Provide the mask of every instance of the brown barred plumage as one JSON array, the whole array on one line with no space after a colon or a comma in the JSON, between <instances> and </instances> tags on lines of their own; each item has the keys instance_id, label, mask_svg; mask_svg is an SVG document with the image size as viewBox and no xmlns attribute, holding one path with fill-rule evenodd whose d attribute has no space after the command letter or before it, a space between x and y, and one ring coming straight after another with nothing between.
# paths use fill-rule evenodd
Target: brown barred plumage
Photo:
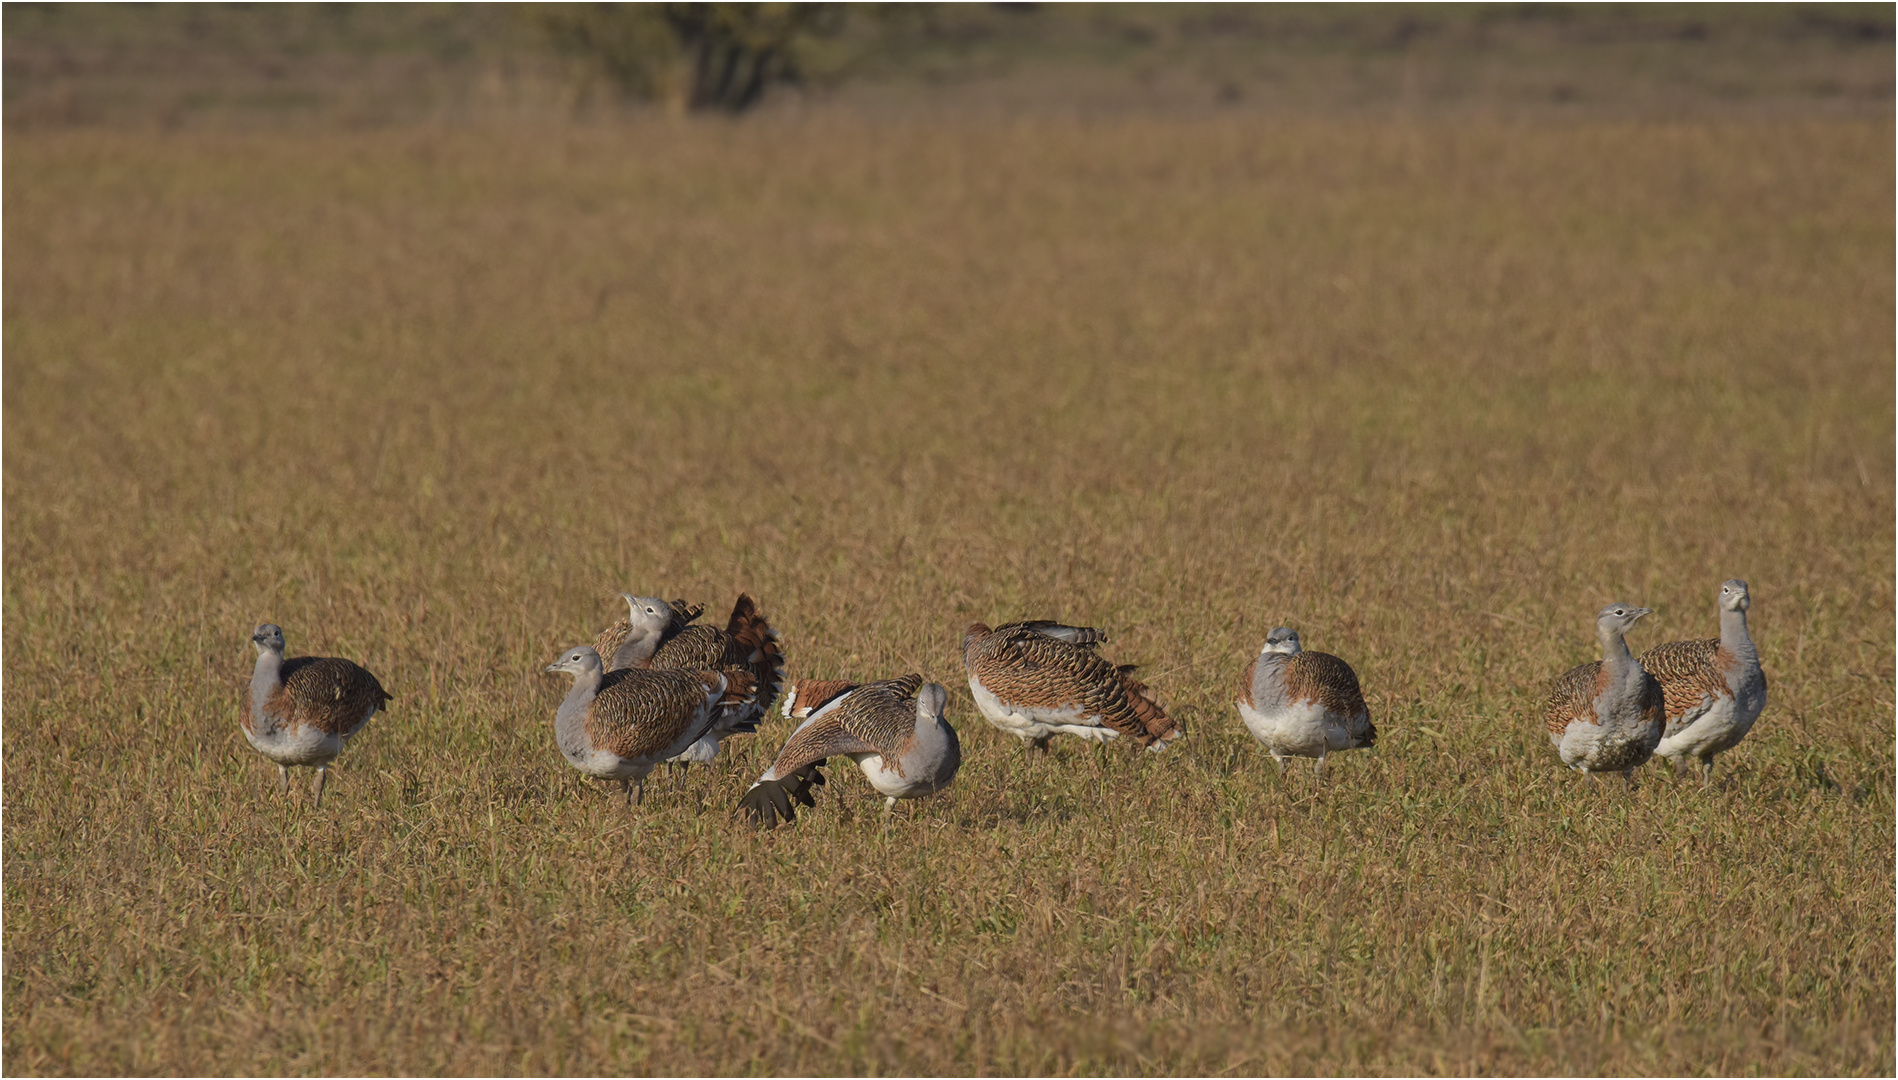
<instances>
[{"instance_id":1,"label":"brown barred plumage","mask_svg":"<svg viewBox=\"0 0 1898 1080\"><path fill-rule=\"evenodd\" d=\"M901 772L900 753L914 733L917 720L915 696L924 682L923 676L913 673L900 678L857 685L844 684L845 689L828 696L837 705L814 722L799 729L788 739L771 768L778 776L788 776L807 766L841 754L864 752L880 753Z\"/></svg>"},{"instance_id":2,"label":"brown barred plumage","mask_svg":"<svg viewBox=\"0 0 1898 1080\"><path fill-rule=\"evenodd\" d=\"M1115 666L1101 656L1094 646L1106 636L1092 629L1044 622L1017 622L991 629L982 623L971 624L964 638L964 662L972 678L997 699L1007 704L1050 710L1079 707L1085 715L1098 717L1107 727L1146 746L1180 734L1180 727L1149 694L1147 686L1133 677L1134 665Z\"/></svg>"},{"instance_id":3,"label":"brown barred plumage","mask_svg":"<svg viewBox=\"0 0 1898 1080\"><path fill-rule=\"evenodd\" d=\"M632 627L626 618L622 618L600 633L593 646L608 670L613 670L612 663L614 656L630 635ZM705 609L703 605L691 604L681 599L674 599L668 603L673 614L661 643L675 636L699 617Z\"/></svg>"},{"instance_id":4,"label":"brown barred plumage","mask_svg":"<svg viewBox=\"0 0 1898 1080\"><path fill-rule=\"evenodd\" d=\"M787 709L808 718L789 737L773 764L743 796L734 811L767 828L794 819L794 804L814 805L811 789L825 781L817 766L840 755L853 761L877 792L885 797L885 813L902 799L921 798L941 790L953 780L961 763L959 740L943 714L948 692L939 684L925 683L921 674L912 674L896 679L859 684L828 680L794 683L787 693Z\"/></svg>"},{"instance_id":5,"label":"brown barred plumage","mask_svg":"<svg viewBox=\"0 0 1898 1080\"><path fill-rule=\"evenodd\" d=\"M1594 701L1608 686L1608 673L1601 661L1592 661L1572 668L1552 681L1545 700L1545 726L1552 735L1560 736L1576 720L1597 724Z\"/></svg>"},{"instance_id":6,"label":"brown barred plumage","mask_svg":"<svg viewBox=\"0 0 1898 1080\"><path fill-rule=\"evenodd\" d=\"M805 719L842 694L861 685L845 680L824 680L806 679L793 681L785 691L782 712L788 718Z\"/></svg>"},{"instance_id":7,"label":"brown barred plumage","mask_svg":"<svg viewBox=\"0 0 1898 1080\"><path fill-rule=\"evenodd\" d=\"M755 679L749 672L732 668L722 672L630 669L605 674L584 720L587 739L593 747L626 759L649 759L675 743L703 713L707 694L717 688L721 673L727 683L719 707L738 707L755 699Z\"/></svg>"},{"instance_id":8,"label":"brown barred plumage","mask_svg":"<svg viewBox=\"0 0 1898 1080\"><path fill-rule=\"evenodd\" d=\"M370 672L348 659L325 657L298 657L284 660L280 670L282 686L267 697L263 708L279 725L293 728L307 726L331 735L348 738L363 726L372 710L393 699ZM241 722L247 733L258 731L249 692L244 693Z\"/></svg>"},{"instance_id":9,"label":"brown barred plumage","mask_svg":"<svg viewBox=\"0 0 1898 1080\"><path fill-rule=\"evenodd\" d=\"M1662 686L1670 726L1683 715L1701 706L1705 697L1731 698L1733 694L1727 674L1739 662L1733 654L1722 649L1720 640L1715 638L1671 642L1656 647L1640 657L1641 664ZM1763 690L1766 682L1763 671L1758 678Z\"/></svg>"},{"instance_id":10,"label":"brown barred plumage","mask_svg":"<svg viewBox=\"0 0 1898 1080\"><path fill-rule=\"evenodd\" d=\"M677 599L670 603L675 614L655 652L642 663L626 665L661 670L723 670L737 668L750 672L756 685L756 712L761 715L776 699L782 679L783 656L775 633L750 596L740 593L724 630L693 623L703 608ZM618 670L615 655L632 630L625 619L601 633L595 647L609 670Z\"/></svg>"},{"instance_id":11,"label":"brown barred plumage","mask_svg":"<svg viewBox=\"0 0 1898 1080\"><path fill-rule=\"evenodd\" d=\"M1346 716L1354 716L1367 710L1355 672L1346 662L1335 656L1320 652L1302 651L1291 656L1286 662L1284 679L1286 695L1293 701L1314 703Z\"/></svg>"}]
</instances>

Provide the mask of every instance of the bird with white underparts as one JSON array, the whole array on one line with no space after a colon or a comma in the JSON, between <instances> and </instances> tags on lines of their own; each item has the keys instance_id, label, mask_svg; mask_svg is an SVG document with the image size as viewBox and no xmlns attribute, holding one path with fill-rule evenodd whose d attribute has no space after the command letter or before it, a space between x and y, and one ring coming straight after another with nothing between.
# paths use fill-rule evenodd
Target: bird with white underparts
<instances>
[{"instance_id":1,"label":"bird with white underparts","mask_svg":"<svg viewBox=\"0 0 1898 1080\"><path fill-rule=\"evenodd\" d=\"M1662 687L1631 654L1625 635L1650 609L1617 602L1599 611L1596 630L1604 659L1576 666L1553 681L1546 698L1545 723L1551 741L1565 766L1587 773L1621 772L1631 785L1634 770L1649 760L1661 738L1665 722L1665 708Z\"/></svg>"},{"instance_id":2,"label":"bird with white underparts","mask_svg":"<svg viewBox=\"0 0 1898 1080\"><path fill-rule=\"evenodd\" d=\"M920 673L899 678L860 684L830 680L801 680L791 685L784 702L784 715L803 721L787 740L769 769L749 788L736 809L755 824L771 827L794 819L796 804L815 806L812 790L826 781L819 769L830 757L850 757L877 792L885 797L884 813L889 813L899 800L917 799L940 791L953 781L962 760L958 736L944 715L948 693L939 683L925 683Z\"/></svg>"},{"instance_id":3,"label":"bird with white underparts","mask_svg":"<svg viewBox=\"0 0 1898 1080\"><path fill-rule=\"evenodd\" d=\"M1749 732L1767 704L1767 680L1746 623L1751 598L1747 581L1735 578L1723 582L1716 597L1720 628L1719 638L1678 641L1657 646L1641 656L1640 663L1660 684L1665 697L1666 725L1655 754L1670 761L1676 770L1684 770L1690 760L1699 762L1703 783L1711 782L1714 757L1736 746Z\"/></svg>"},{"instance_id":4,"label":"bird with white underparts","mask_svg":"<svg viewBox=\"0 0 1898 1080\"><path fill-rule=\"evenodd\" d=\"M314 768L314 805L320 809L329 765L387 702L393 699L372 673L351 660L329 657L284 658L285 636L279 625L267 623L257 626L251 638L258 655L241 713L241 727L249 744L277 764L283 792L289 791L289 767Z\"/></svg>"},{"instance_id":5,"label":"bird with white underparts","mask_svg":"<svg viewBox=\"0 0 1898 1080\"><path fill-rule=\"evenodd\" d=\"M637 784L641 803L645 778L657 764L679 754L733 714L755 708L755 680L749 672L735 669L694 671L627 669L606 673L594 648L582 646L568 650L545 671L570 674L575 681L556 712L554 730L557 746L569 764L590 777L618 781L630 804L634 799L630 784Z\"/></svg>"},{"instance_id":6,"label":"bird with white underparts","mask_svg":"<svg viewBox=\"0 0 1898 1080\"><path fill-rule=\"evenodd\" d=\"M1146 685L1134 677L1135 665L1115 665L1101 656L1098 647L1107 635L1098 629L1037 620L1004 624L992 629L983 623L971 623L964 636L963 655L970 687L979 711L995 727L1022 740L1029 747L1042 751L1057 734L1066 734L1101 743L1124 737L1156 753L1186 735L1178 721L1168 715Z\"/></svg>"},{"instance_id":7,"label":"bird with white underparts","mask_svg":"<svg viewBox=\"0 0 1898 1080\"><path fill-rule=\"evenodd\" d=\"M1274 758L1283 776L1292 757L1316 758L1315 776L1322 780L1327 757L1331 752L1374 746L1377 734L1356 675L1350 665L1334 655L1303 650L1297 631L1281 626L1270 631L1260 653L1246 669L1237 708L1247 728Z\"/></svg>"}]
</instances>

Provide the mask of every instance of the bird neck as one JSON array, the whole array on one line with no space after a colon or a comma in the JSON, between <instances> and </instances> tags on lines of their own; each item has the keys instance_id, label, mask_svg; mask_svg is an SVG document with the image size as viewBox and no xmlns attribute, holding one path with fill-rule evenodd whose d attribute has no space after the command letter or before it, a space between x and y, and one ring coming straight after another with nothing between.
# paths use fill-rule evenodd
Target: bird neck
<instances>
[{"instance_id":1,"label":"bird neck","mask_svg":"<svg viewBox=\"0 0 1898 1080\"><path fill-rule=\"evenodd\" d=\"M913 737L911 755L926 760L934 760L941 756L948 746L943 723L934 716L919 710Z\"/></svg>"},{"instance_id":2,"label":"bird neck","mask_svg":"<svg viewBox=\"0 0 1898 1080\"><path fill-rule=\"evenodd\" d=\"M265 707L267 700L282 687L281 669L284 659L282 652L266 649L259 652L250 686L250 699L252 723L255 730L260 733L267 733L275 729L277 720L266 712Z\"/></svg>"},{"instance_id":3,"label":"bird neck","mask_svg":"<svg viewBox=\"0 0 1898 1080\"><path fill-rule=\"evenodd\" d=\"M1285 667L1293 661L1294 654L1276 651L1265 651L1260 654L1254 667L1251 689L1253 706L1261 708L1279 707L1284 701L1284 685L1288 672Z\"/></svg>"},{"instance_id":4,"label":"bird neck","mask_svg":"<svg viewBox=\"0 0 1898 1080\"><path fill-rule=\"evenodd\" d=\"M635 627L630 635L615 651L610 660L611 666L615 669L646 666L663 640L664 630L642 630Z\"/></svg>"},{"instance_id":5,"label":"bird neck","mask_svg":"<svg viewBox=\"0 0 1898 1080\"><path fill-rule=\"evenodd\" d=\"M1720 614L1720 636L1721 648L1739 658L1742 662L1756 664L1758 660L1757 649L1749 634L1745 610L1728 610L1723 608Z\"/></svg>"},{"instance_id":6,"label":"bird neck","mask_svg":"<svg viewBox=\"0 0 1898 1080\"><path fill-rule=\"evenodd\" d=\"M558 709L555 720L556 741L564 756L576 763L585 758L591 748L586 731L586 719L601 684L602 674L597 668L576 675L574 684Z\"/></svg>"},{"instance_id":7,"label":"bird neck","mask_svg":"<svg viewBox=\"0 0 1898 1080\"><path fill-rule=\"evenodd\" d=\"M1635 662L1626 641L1624 631L1609 629L1599 631L1598 635L1602 648L1604 665L1613 673L1622 673Z\"/></svg>"}]
</instances>

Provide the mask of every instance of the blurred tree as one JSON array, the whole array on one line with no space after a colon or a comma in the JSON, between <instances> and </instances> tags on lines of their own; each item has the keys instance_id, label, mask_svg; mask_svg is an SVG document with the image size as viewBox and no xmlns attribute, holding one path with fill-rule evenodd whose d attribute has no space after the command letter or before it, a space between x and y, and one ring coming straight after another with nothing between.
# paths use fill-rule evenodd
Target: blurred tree
<instances>
[{"instance_id":1,"label":"blurred tree","mask_svg":"<svg viewBox=\"0 0 1898 1080\"><path fill-rule=\"evenodd\" d=\"M832 3L578 3L528 6L526 16L541 27L558 47L586 60L620 92L632 97L664 101L683 110L717 109L738 113L758 103L772 83L801 83L800 47L813 37L835 34L845 22L847 5Z\"/></svg>"}]
</instances>

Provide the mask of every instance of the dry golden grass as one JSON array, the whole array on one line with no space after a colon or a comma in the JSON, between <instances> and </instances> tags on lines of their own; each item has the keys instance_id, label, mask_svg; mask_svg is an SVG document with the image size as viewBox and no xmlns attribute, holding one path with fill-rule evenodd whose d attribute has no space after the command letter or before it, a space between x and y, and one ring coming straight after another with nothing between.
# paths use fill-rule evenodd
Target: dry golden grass
<instances>
[{"instance_id":1,"label":"dry golden grass","mask_svg":"<svg viewBox=\"0 0 1898 1080\"><path fill-rule=\"evenodd\" d=\"M39 132L11 137L5 181L4 1062L9 1073L126 1072L1274 1072L1889 1073L1893 1070L1893 168L1890 118L1666 123L1197 116L914 123L831 112L757 123L322 134ZM968 760L954 788L885 825L847 767L795 829L753 836L726 814L784 728L732 743L719 771L654 781L639 812L567 768L549 737L563 683L539 669L611 619L622 588L721 603L745 588L774 616L796 676L885 676L916 668L959 689L958 635L969 618L1058 617L1107 627L1194 733L1164 757L1068 744L1036 767L953 694ZM1745 576L1774 700L1709 790L1650 765L1633 793L1561 770L1537 717L1544 680L1591 655L1593 611L1615 597L1656 607L1635 645L1713 633L1716 583ZM252 624L281 621L297 651L356 657L399 697L338 763L322 812L283 798L235 725ZM1336 758L1329 786L1278 780L1231 710L1238 673L1274 624L1357 666L1383 733L1377 749Z\"/></svg>"}]
</instances>

